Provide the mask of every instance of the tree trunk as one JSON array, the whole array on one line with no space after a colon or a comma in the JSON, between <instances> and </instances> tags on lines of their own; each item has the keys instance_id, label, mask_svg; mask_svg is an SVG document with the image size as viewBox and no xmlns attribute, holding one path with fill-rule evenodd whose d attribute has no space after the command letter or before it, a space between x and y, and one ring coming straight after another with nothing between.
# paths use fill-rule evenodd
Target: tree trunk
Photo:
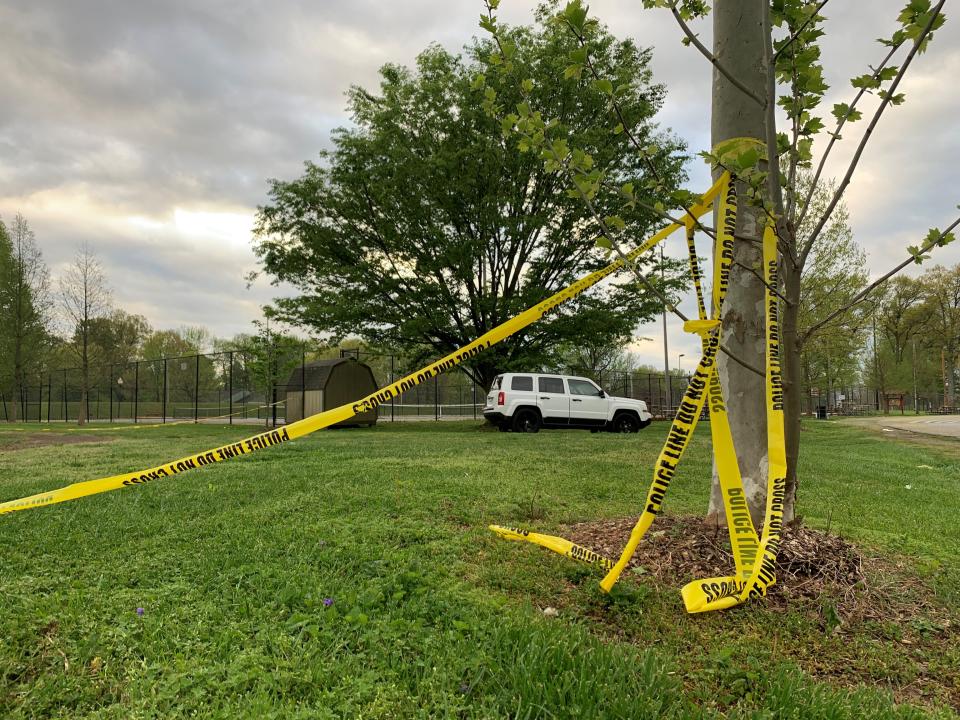
<instances>
[{"instance_id":1,"label":"tree trunk","mask_svg":"<svg viewBox=\"0 0 960 720\"><path fill-rule=\"evenodd\" d=\"M801 293L801 273L788 262L781 263L784 295L787 302L781 304L781 357L784 391L784 417L787 466L786 485L786 496L784 504L784 523L795 518L795 507L798 482L798 466L800 439L800 425L803 399L801 377L801 344L798 335L798 322Z\"/></svg>"},{"instance_id":2,"label":"tree trunk","mask_svg":"<svg viewBox=\"0 0 960 720\"><path fill-rule=\"evenodd\" d=\"M760 525L765 515L767 479L766 405L764 380L721 353L718 359L718 371L726 402L731 429L748 504L755 524ZM756 368L764 368L765 340L764 284L753 274L739 265L756 270L763 268L760 244L737 240L723 314L722 341L734 354ZM758 97L767 95L764 56L763 12L765 0L716 0L713 13L714 25L713 53L722 65ZM713 75L712 120L712 146L733 138L766 138L765 110L715 69ZM765 221L762 210L748 205L746 191L741 187L736 234L761 240ZM725 524L725 514L717 473L715 468L708 520Z\"/></svg>"},{"instance_id":3,"label":"tree trunk","mask_svg":"<svg viewBox=\"0 0 960 720\"><path fill-rule=\"evenodd\" d=\"M81 391L80 404L78 410L78 425L84 425L87 421L87 407L89 387L88 343L88 334L85 321L82 333L81 384Z\"/></svg>"},{"instance_id":4,"label":"tree trunk","mask_svg":"<svg viewBox=\"0 0 960 720\"><path fill-rule=\"evenodd\" d=\"M11 411L9 414L9 418L10 422L15 423L18 421L19 405L21 400L22 386L20 379L20 375L17 369L17 363L15 363L15 367L13 381L13 387L11 407Z\"/></svg>"}]
</instances>

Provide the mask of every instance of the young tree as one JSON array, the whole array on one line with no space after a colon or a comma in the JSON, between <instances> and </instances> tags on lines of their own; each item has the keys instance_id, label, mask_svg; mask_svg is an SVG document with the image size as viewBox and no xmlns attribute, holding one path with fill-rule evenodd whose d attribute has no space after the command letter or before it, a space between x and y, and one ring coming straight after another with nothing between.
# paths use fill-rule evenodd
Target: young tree
<instances>
[{"instance_id":1,"label":"young tree","mask_svg":"<svg viewBox=\"0 0 960 720\"><path fill-rule=\"evenodd\" d=\"M61 306L69 327L70 345L81 364L81 393L77 424L83 425L87 422L90 384L92 338L95 321L106 315L111 307L111 295L101 266L95 254L88 244L84 243L78 251L73 262L64 272L60 279Z\"/></svg>"},{"instance_id":2,"label":"young tree","mask_svg":"<svg viewBox=\"0 0 960 720\"><path fill-rule=\"evenodd\" d=\"M18 420L19 405L28 370L39 368L47 337L49 277L47 268L28 223L21 214L17 214L8 230L0 221L0 353L7 361L12 382L12 401L8 418L13 422Z\"/></svg>"},{"instance_id":3,"label":"young tree","mask_svg":"<svg viewBox=\"0 0 960 720\"><path fill-rule=\"evenodd\" d=\"M899 87L904 75L944 21L942 1L910 0L897 18L897 30L882 40L885 56L866 73L853 78L854 98L833 107L835 126L813 171L814 142L827 125L816 114L825 92L818 40L824 33L823 0L817 3L794 0L718 0L713 9L713 51L703 45L689 23L712 12L704 0L644 0L644 6L667 8L677 21L686 44L694 46L713 67L713 150L704 154L718 172L727 169L736 177L741 208L735 233L738 243L724 311L719 369L744 486L755 521L764 515L766 458L762 325L757 308L762 306L764 284L757 270L758 246L765 223L773 223L779 250L778 287L773 289L781 299L780 349L784 380L788 472L784 520L790 520L794 513L800 433L802 343L865 300L880 285L912 262L920 262L936 247L952 242L959 218L944 230L930 229L922 243L908 248L909 257L802 332L799 326L804 268L834 216L879 120L888 109L905 101ZM620 109L621 87L605 75L605 66L593 60L594 27L581 0L572 0L558 17L581 45L570 57L565 77L584 75L607 94L611 133L631 136L631 124ZM518 105L520 122L508 123L529 141L524 129L535 125L545 163L565 163L574 188L588 206L607 183L603 171L591 170L592 159L579 148L557 148L551 133L552 125ZM880 100L825 208L811 203L827 160L846 128L862 117L861 99L875 94ZM655 206L664 217L675 221L671 210L686 214L691 194L674 191L668 204ZM593 216L617 251L623 230L596 211ZM480 24L499 38L504 34L493 14L500 0L486 0L487 11ZM508 44L501 44L490 65L500 67L511 63ZM799 172L813 169L812 179L805 190L798 181ZM635 140L633 147L640 158L649 156L652 149ZM786 132L777 132L777 105L786 117ZM632 192L621 192L629 202L636 202Z\"/></svg>"},{"instance_id":4,"label":"young tree","mask_svg":"<svg viewBox=\"0 0 960 720\"><path fill-rule=\"evenodd\" d=\"M415 72L391 64L382 67L379 93L352 87L348 102L355 128L334 133L334 150L322 154L322 164L308 163L305 174L296 181L271 183L270 202L259 210L256 249L266 273L301 290L299 296L275 301L277 318L338 338L355 333L371 344L396 350L412 360L453 351L607 261L593 246L597 232L580 200L565 193L562 171L544 167L535 153L520 153L504 138L504 126L481 108L473 82L493 44L475 41L460 57L434 45L419 55ZM519 28L509 31L525 76L536 79L535 102L554 116L572 144L589 151L597 168L621 183L644 183L651 164L670 187L682 179L680 144L657 130L650 120L663 101L662 87L651 82L650 53L604 32L596 38L596 54L606 70L624 86L622 104L637 137L659 146L651 162L636 157L624 135L612 135L601 126L607 97L600 89L582 88L574 81L552 84L551 77L561 74L576 41L541 12L537 29ZM630 278L587 296L471 361L467 370L485 388L502 369L539 367L555 362L558 343L578 342L588 333L603 333L602 342L621 336L659 310L659 303L636 293ZM510 107L522 100L521 90L492 77L487 89ZM658 214L638 205L625 215L639 235L651 228ZM604 322L587 325L578 312L589 304L604 309ZM650 202L666 200L665 192L650 192ZM600 200L600 212L613 209Z\"/></svg>"}]
</instances>

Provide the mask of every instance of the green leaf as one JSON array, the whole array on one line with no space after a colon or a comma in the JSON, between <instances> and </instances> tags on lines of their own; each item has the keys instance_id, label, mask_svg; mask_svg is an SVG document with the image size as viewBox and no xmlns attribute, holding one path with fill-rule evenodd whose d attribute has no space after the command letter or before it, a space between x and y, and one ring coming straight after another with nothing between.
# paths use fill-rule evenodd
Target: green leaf
<instances>
[{"instance_id":1,"label":"green leaf","mask_svg":"<svg viewBox=\"0 0 960 720\"><path fill-rule=\"evenodd\" d=\"M899 67L895 66L889 66L881 69L877 75L878 79L882 82L886 82L895 78L899 71Z\"/></svg>"},{"instance_id":2,"label":"green leaf","mask_svg":"<svg viewBox=\"0 0 960 720\"><path fill-rule=\"evenodd\" d=\"M601 236L596 240L595 245L598 247L604 248L609 250L612 249L612 243L606 236Z\"/></svg>"},{"instance_id":3,"label":"green leaf","mask_svg":"<svg viewBox=\"0 0 960 720\"><path fill-rule=\"evenodd\" d=\"M534 81L531 79L526 79L522 81L521 86L522 90L526 93L532 92L534 85Z\"/></svg>"},{"instance_id":4,"label":"green leaf","mask_svg":"<svg viewBox=\"0 0 960 720\"><path fill-rule=\"evenodd\" d=\"M908 246L907 250L909 254L913 257L915 263L919 265L923 263L924 256L919 247L915 246Z\"/></svg>"},{"instance_id":5,"label":"green leaf","mask_svg":"<svg viewBox=\"0 0 960 720\"><path fill-rule=\"evenodd\" d=\"M851 83L854 88L863 89L874 89L880 87L880 81L871 74L865 74L851 79Z\"/></svg>"},{"instance_id":6,"label":"green leaf","mask_svg":"<svg viewBox=\"0 0 960 720\"><path fill-rule=\"evenodd\" d=\"M760 153L758 149L754 147L752 147L737 156L734 162L739 169L743 170L755 167L760 159Z\"/></svg>"},{"instance_id":7,"label":"green leaf","mask_svg":"<svg viewBox=\"0 0 960 720\"><path fill-rule=\"evenodd\" d=\"M610 80L603 78L598 78L593 81L593 87L602 93L608 96L612 96L613 92L613 86Z\"/></svg>"},{"instance_id":8,"label":"green leaf","mask_svg":"<svg viewBox=\"0 0 960 720\"><path fill-rule=\"evenodd\" d=\"M626 225L625 221L618 215L605 216L604 220L607 225L616 229L621 232L625 229Z\"/></svg>"},{"instance_id":9,"label":"green leaf","mask_svg":"<svg viewBox=\"0 0 960 720\"><path fill-rule=\"evenodd\" d=\"M587 9L580 0L572 0L566 6L560 16L575 30L580 34L583 34L587 16Z\"/></svg>"},{"instance_id":10,"label":"green leaf","mask_svg":"<svg viewBox=\"0 0 960 720\"><path fill-rule=\"evenodd\" d=\"M579 79L582 75L583 69L583 65L578 64L574 64L565 68L563 77L566 79L574 78Z\"/></svg>"},{"instance_id":11,"label":"green leaf","mask_svg":"<svg viewBox=\"0 0 960 720\"><path fill-rule=\"evenodd\" d=\"M858 110L852 108L846 103L838 103L833 106L832 114L840 121L846 120L850 122L854 122L862 118L862 113Z\"/></svg>"}]
</instances>

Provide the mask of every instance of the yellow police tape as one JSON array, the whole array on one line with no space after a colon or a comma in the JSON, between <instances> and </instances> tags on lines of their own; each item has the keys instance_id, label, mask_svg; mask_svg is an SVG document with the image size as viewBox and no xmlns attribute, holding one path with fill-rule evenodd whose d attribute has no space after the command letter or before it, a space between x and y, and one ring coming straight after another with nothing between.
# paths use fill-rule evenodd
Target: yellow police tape
<instances>
[{"instance_id":1,"label":"yellow police tape","mask_svg":"<svg viewBox=\"0 0 960 720\"><path fill-rule=\"evenodd\" d=\"M598 565L605 570L609 570L613 564L611 560L585 547L576 544L563 538L536 533L524 529L492 525L488 528L504 539L531 542L551 550L557 553L586 563Z\"/></svg>"},{"instance_id":2,"label":"yellow police tape","mask_svg":"<svg viewBox=\"0 0 960 720\"><path fill-rule=\"evenodd\" d=\"M196 468L228 460L279 445L349 419L359 413L371 410L410 389L459 364L535 322L623 267L623 260L618 259L602 269L580 279L543 301L489 331L477 339L429 365L353 403L322 412L278 429L263 432L247 438L149 468L72 484L68 486L18 499L0 503L0 514L40 507L101 493L172 477ZM675 223L664 228L625 256L628 261L633 261L683 225ZM716 183L690 211L697 219L710 210L721 183Z\"/></svg>"},{"instance_id":3,"label":"yellow police tape","mask_svg":"<svg viewBox=\"0 0 960 720\"><path fill-rule=\"evenodd\" d=\"M593 551L561 538L493 525L489 528L505 539L531 542L577 560L597 565L608 570L600 585L608 593L621 575L661 508L666 492L695 429L705 402L709 410L716 471L724 504L736 573L732 576L702 579L689 583L680 591L688 612L695 613L724 609L763 595L775 581L776 556L779 547L785 496L786 460L784 434L782 377L779 358L779 322L777 297L771 289L777 286L777 248L775 232L770 225L765 226L763 239L766 321L766 384L768 464L767 503L762 536L758 538L746 500L716 364L723 305L732 263L737 210L736 185L726 172L709 193L717 202L717 240L714 255L712 318L707 318L694 239L694 218L686 217L687 243L692 276L698 304L698 320L685 322L684 330L701 335L703 354L681 401L656 465L643 512L635 526L619 559L615 563Z\"/></svg>"}]
</instances>

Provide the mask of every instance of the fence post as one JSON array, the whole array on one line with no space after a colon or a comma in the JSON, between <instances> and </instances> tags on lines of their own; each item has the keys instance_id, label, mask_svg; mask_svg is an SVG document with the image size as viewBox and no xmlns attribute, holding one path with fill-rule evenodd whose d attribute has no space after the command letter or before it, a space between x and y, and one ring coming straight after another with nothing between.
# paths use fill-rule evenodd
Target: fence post
<instances>
[{"instance_id":1,"label":"fence post","mask_svg":"<svg viewBox=\"0 0 960 720\"><path fill-rule=\"evenodd\" d=\"M196 355L195 372L195 381L194 404L194 417L195 425L198 421L198 406L199 384L199 366L200 354Z\"/></svg>"},{"instance_id":2,"label":"fence post","mask_svg":"<svg viewBox=\"0 0 960 720\"><path fill-rule=\"evenodd\" d=\"M391 385L395 383L395 357L393 353L391 353L390 358L391 362L390 369L390 381ZM392 394L391 399L391 422L395 422L395 394Z\"/></svg>"},{"instance_id":3,"label":"fence post","mask_svg":"<svg viewBox=\"0 0 960 720\"><path fill-rule=\"evenodd\" d=\"M472 399L473 419L476 420L477 418L477 411L476 388L476 380L471 377L472 387Z\"/></svg>"},{"instance_id":4,"label":"fence post","mask_svg":"<svg viewBox=\"0 0 960 720\"><path fill-rule=\"evenodd\" d=\"M434 375L434 393L435 417L435 421L439 421L440 415L439 396L438 375Z\"/></svg>"},{"instance_id":5,"label":"fence post","mask_svg":"<svg viewBox=\"0 0 960 720\"><path fill-rule=\"evenodd\" d=\"M228 382L228 402L229 424L233 425L233 351L228 352L229 359Z\"/></svg>"},{"instance_id":6,"label":"fence post","mask_svg":"<svg viewBox=\"0 0 960 720\"><path fill-rule=\"evenodd\" d=\"M134 398L134 424L138 424L139 404L139 367L140 361L135 361L135 375Z\"/></svg>"},{"instance_id":7,"label":"fence post","mask_svg":"<svg viewBox=\"0 0 960 720\"><path fill-rule=\"evenodd\" d=\"M113 413L113 383L114 385L113 376L113 366L114 365L110 364L109 369L109 379L108 383L109 401L109 422L112 424L114 420Z\"/></svg>"},{"instance_id":8,"label":"fence post","mask_svg":"<svg viewBox=\"0 0 960 720\"><path fill-rule=\"evenodd\" d=\"M63 371L63 399L64 413L63 417L64 423L68 421L67 389L67 381L66 379L67 371L65 368Z\"/></svg>"},{"instance_id":9,"label":"fence post","mask_svg":"<svg viewBox=\"0 0 960 720\"><path fill-rule=\"evenodd\" d=\"M52 386L51 375L48 371L48 392L47 415L47 419L48 425L51 421L51 413L52 391Z\"/></svg>"},{"instance_id":10,"label":"fence post","mask_svg":"<svg viewBox=\"0 0 960 720\"><path fill-rule=\"evenodd\" d=\"M307 416L305 403L306 395L305 372L305 350L302 349L301 354L301 386L302 390L301 407L301 420Z\"/></svg>"}]
</instances>

